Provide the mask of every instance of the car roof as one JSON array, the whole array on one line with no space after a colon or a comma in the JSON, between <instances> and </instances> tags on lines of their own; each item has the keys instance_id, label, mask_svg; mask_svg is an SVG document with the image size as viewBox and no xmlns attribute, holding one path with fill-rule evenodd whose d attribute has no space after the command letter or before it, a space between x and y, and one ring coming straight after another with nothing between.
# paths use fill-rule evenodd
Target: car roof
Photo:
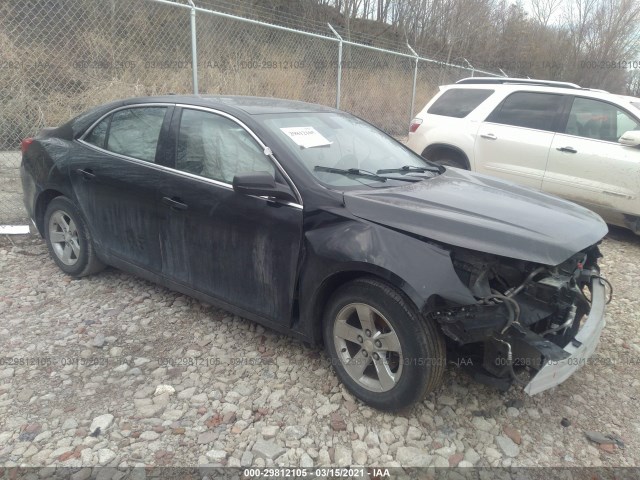
<instances>
[{"instance_id":1,"label":"car roof","mask_svg":"<svg viewBox=\"0 0 640 480\"><path fill-rule=\"evenodd\" d=\"M63 138L76 138L99 119L115 109L133 105L160 103L165 104L179 104L211 108L225 112L235 116L286 113L301 113L342 112L330 107L298 101L265 97L237 96L193 95L176 95L171 94L160 96L133 97L114 101L97 106L77 116L55 129L55 134Z\"/></svg>"},{"instance_id":2,"label":"car roof","mask_svg":"<svg viewBox=\"0 0 640 480\"><path fill-rule=\"evenodd\" d=\"M326 106L293 100L264 97L240 96L196 95L166 95L162 96L138 97L124 100L123 105L129 105L143 103L174 103L222 109L224 110L235 109L251 115L286 113L325 112L337 112L338 110Z\"/></svg>"},{"instance_id":3,"label":"car roof","mask_svg":"<svg viewBox=\"0 0 640 480\"><path fill-rule=\"evenodd\" d=\"M499 79L480 77L464 79L454 84L443 85L439 88L443 91L453 88L493 89L497 91L506 92L525 91L551 93L580 96L612 101L622 104L628 105L632 102L640 102L639 98L611 93L603 90L595 89L583 88L576 85L563 82L555 82L549 81L547 85L543 83L548 81L526 79ZM506 81L504 83L499 83L500 80Z\"/></svg>"}]
</instances>

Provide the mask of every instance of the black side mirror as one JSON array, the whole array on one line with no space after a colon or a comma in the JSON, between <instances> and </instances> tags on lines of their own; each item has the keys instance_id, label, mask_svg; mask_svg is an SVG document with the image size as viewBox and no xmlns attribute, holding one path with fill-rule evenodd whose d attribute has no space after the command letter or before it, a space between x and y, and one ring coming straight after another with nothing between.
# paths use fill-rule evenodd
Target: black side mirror
<instances>
[{"instance_id":1,"label":"black side mirror","mask_svg":"<svg viewBox=\"0 0 640 480\"><path fill-rule=\"evenodd\" d=\"M292 202L298 202L288 186L278 184L270 173L260 171L256 172L238 174L234 176L232 184L235 192L247 195L264 196Z\"/></svg>"}]
</instances>

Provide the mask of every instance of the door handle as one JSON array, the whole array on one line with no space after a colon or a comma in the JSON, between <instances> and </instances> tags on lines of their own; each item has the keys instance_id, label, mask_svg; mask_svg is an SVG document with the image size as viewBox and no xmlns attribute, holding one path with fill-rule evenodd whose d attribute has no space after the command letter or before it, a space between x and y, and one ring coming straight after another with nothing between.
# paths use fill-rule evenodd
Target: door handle
<instances>
[{"instance_id":1,"label":"door handle","mask_svg":"<svg viewBox=\"0 0 640 480\"><path fill-rule=\"evenodd\" d=\"M482 134L480 135L481 137L482 138L490 140L496 140L497 138L496 134L488 133L486 134Z\"/></svg>"},{"instance_id":2,"label":"door handle","mask_svg":"<svg viewBox=\"0 0 640 480\"><path fill-rule=\"evenodd\" d=\"M577 150L572 147L568 146L566 147L558 147L557 150L562 152L573 153L577 153Z\"/></svg>"},{"instance_id":3,"label":"door handle","mask_svg":"<svg viewBox=\"0 0 640 480\"><path fill-rule=\"evenodd\" d=\"M170 198L170 197L165 196L162 198L162 202L173 209L178 210L186 210L188 209L188 205L184 203L177 197Z\"/></svg>"},{"instance_id":4,"label":"door handle","mask_svg":"<svg viewBox=\"0 0 640 480\"><path fill-rule=\"evenodd\" d=\"M91 180L95 178L96 176L91 169L77 169L76 172L80 175L86 180Z\"/></svg>"}]
</instances>

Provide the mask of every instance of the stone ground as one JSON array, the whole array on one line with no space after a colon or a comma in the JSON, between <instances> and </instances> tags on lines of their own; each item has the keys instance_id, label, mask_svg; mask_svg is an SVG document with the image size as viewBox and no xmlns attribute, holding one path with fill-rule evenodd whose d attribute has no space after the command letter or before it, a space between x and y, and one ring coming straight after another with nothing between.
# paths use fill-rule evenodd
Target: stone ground
<instances>
[{"instance_id":1,"label":"stone ground","mask_svg":"<svg viewBox=\"0 0 640 480\"><path fill-rule=\"evenodd\" d=\"M616 287L597 358L558 388L530 398L515 388L504 394L476 383L453 365L448 371L444 386L410 411L395 415L381 413L353 400L327 366L323 352L218 309L113 269L75 281L61 273L50 258L42 240L35 237L0 237L0 466L128 466L143 465L312 466L335 465L402 466L640 466L640 418L638 414L640 341L638 330L640 287L640 238L616 229L603 243L602 271ZM625 445L606 440L601 447L585 438L585 430L618 437Z\"/></svg>"},{"instance_id":2,"label":"stone ground","mask_svg":"<svg viewBox=\"0 0 640 480\"><path fill-rule=\"evenodd\" d=\"M22 188L19 168L21 160L21 156L20 151L0 151L0 225L28 225L29 223L27 214L24 208Z\"/></svg>"}]
</instances>

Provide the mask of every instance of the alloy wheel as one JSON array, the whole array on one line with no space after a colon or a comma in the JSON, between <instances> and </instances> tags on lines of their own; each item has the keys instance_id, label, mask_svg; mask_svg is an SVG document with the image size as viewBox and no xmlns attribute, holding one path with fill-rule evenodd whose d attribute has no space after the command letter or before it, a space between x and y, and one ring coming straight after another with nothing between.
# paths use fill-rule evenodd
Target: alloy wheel
<instances>
[{"instance_id":1,"label":"alloy wheel","mask_svg":"<svg viewBox=\"0 0 640 480\"><path fill-rule=\"evenodd\" d=\"M349 376L361 386L373 392L384 392L392 389L398 382L402 374L403 357L402 350L398 336L387 319L377 310L369 305L361 303L353 303L345 306L340 310L334 321L333 330L333 339L336 350L345 370Z\"/></svg>"},{"instance_id":2,"label":"alloy wheel","mask_svg":"<svg viewBox=\"0 0 640 480\"><path fill-rule=\"evenodd\" d=\"M76 225L72 218L65 212L61 210L57 210L50 216L48 228L49 237L53 251L60 261L69 266L73 265L78 261L80 254L80 243L78 237L78 230Z\"/></svg>"}]
</instances>

